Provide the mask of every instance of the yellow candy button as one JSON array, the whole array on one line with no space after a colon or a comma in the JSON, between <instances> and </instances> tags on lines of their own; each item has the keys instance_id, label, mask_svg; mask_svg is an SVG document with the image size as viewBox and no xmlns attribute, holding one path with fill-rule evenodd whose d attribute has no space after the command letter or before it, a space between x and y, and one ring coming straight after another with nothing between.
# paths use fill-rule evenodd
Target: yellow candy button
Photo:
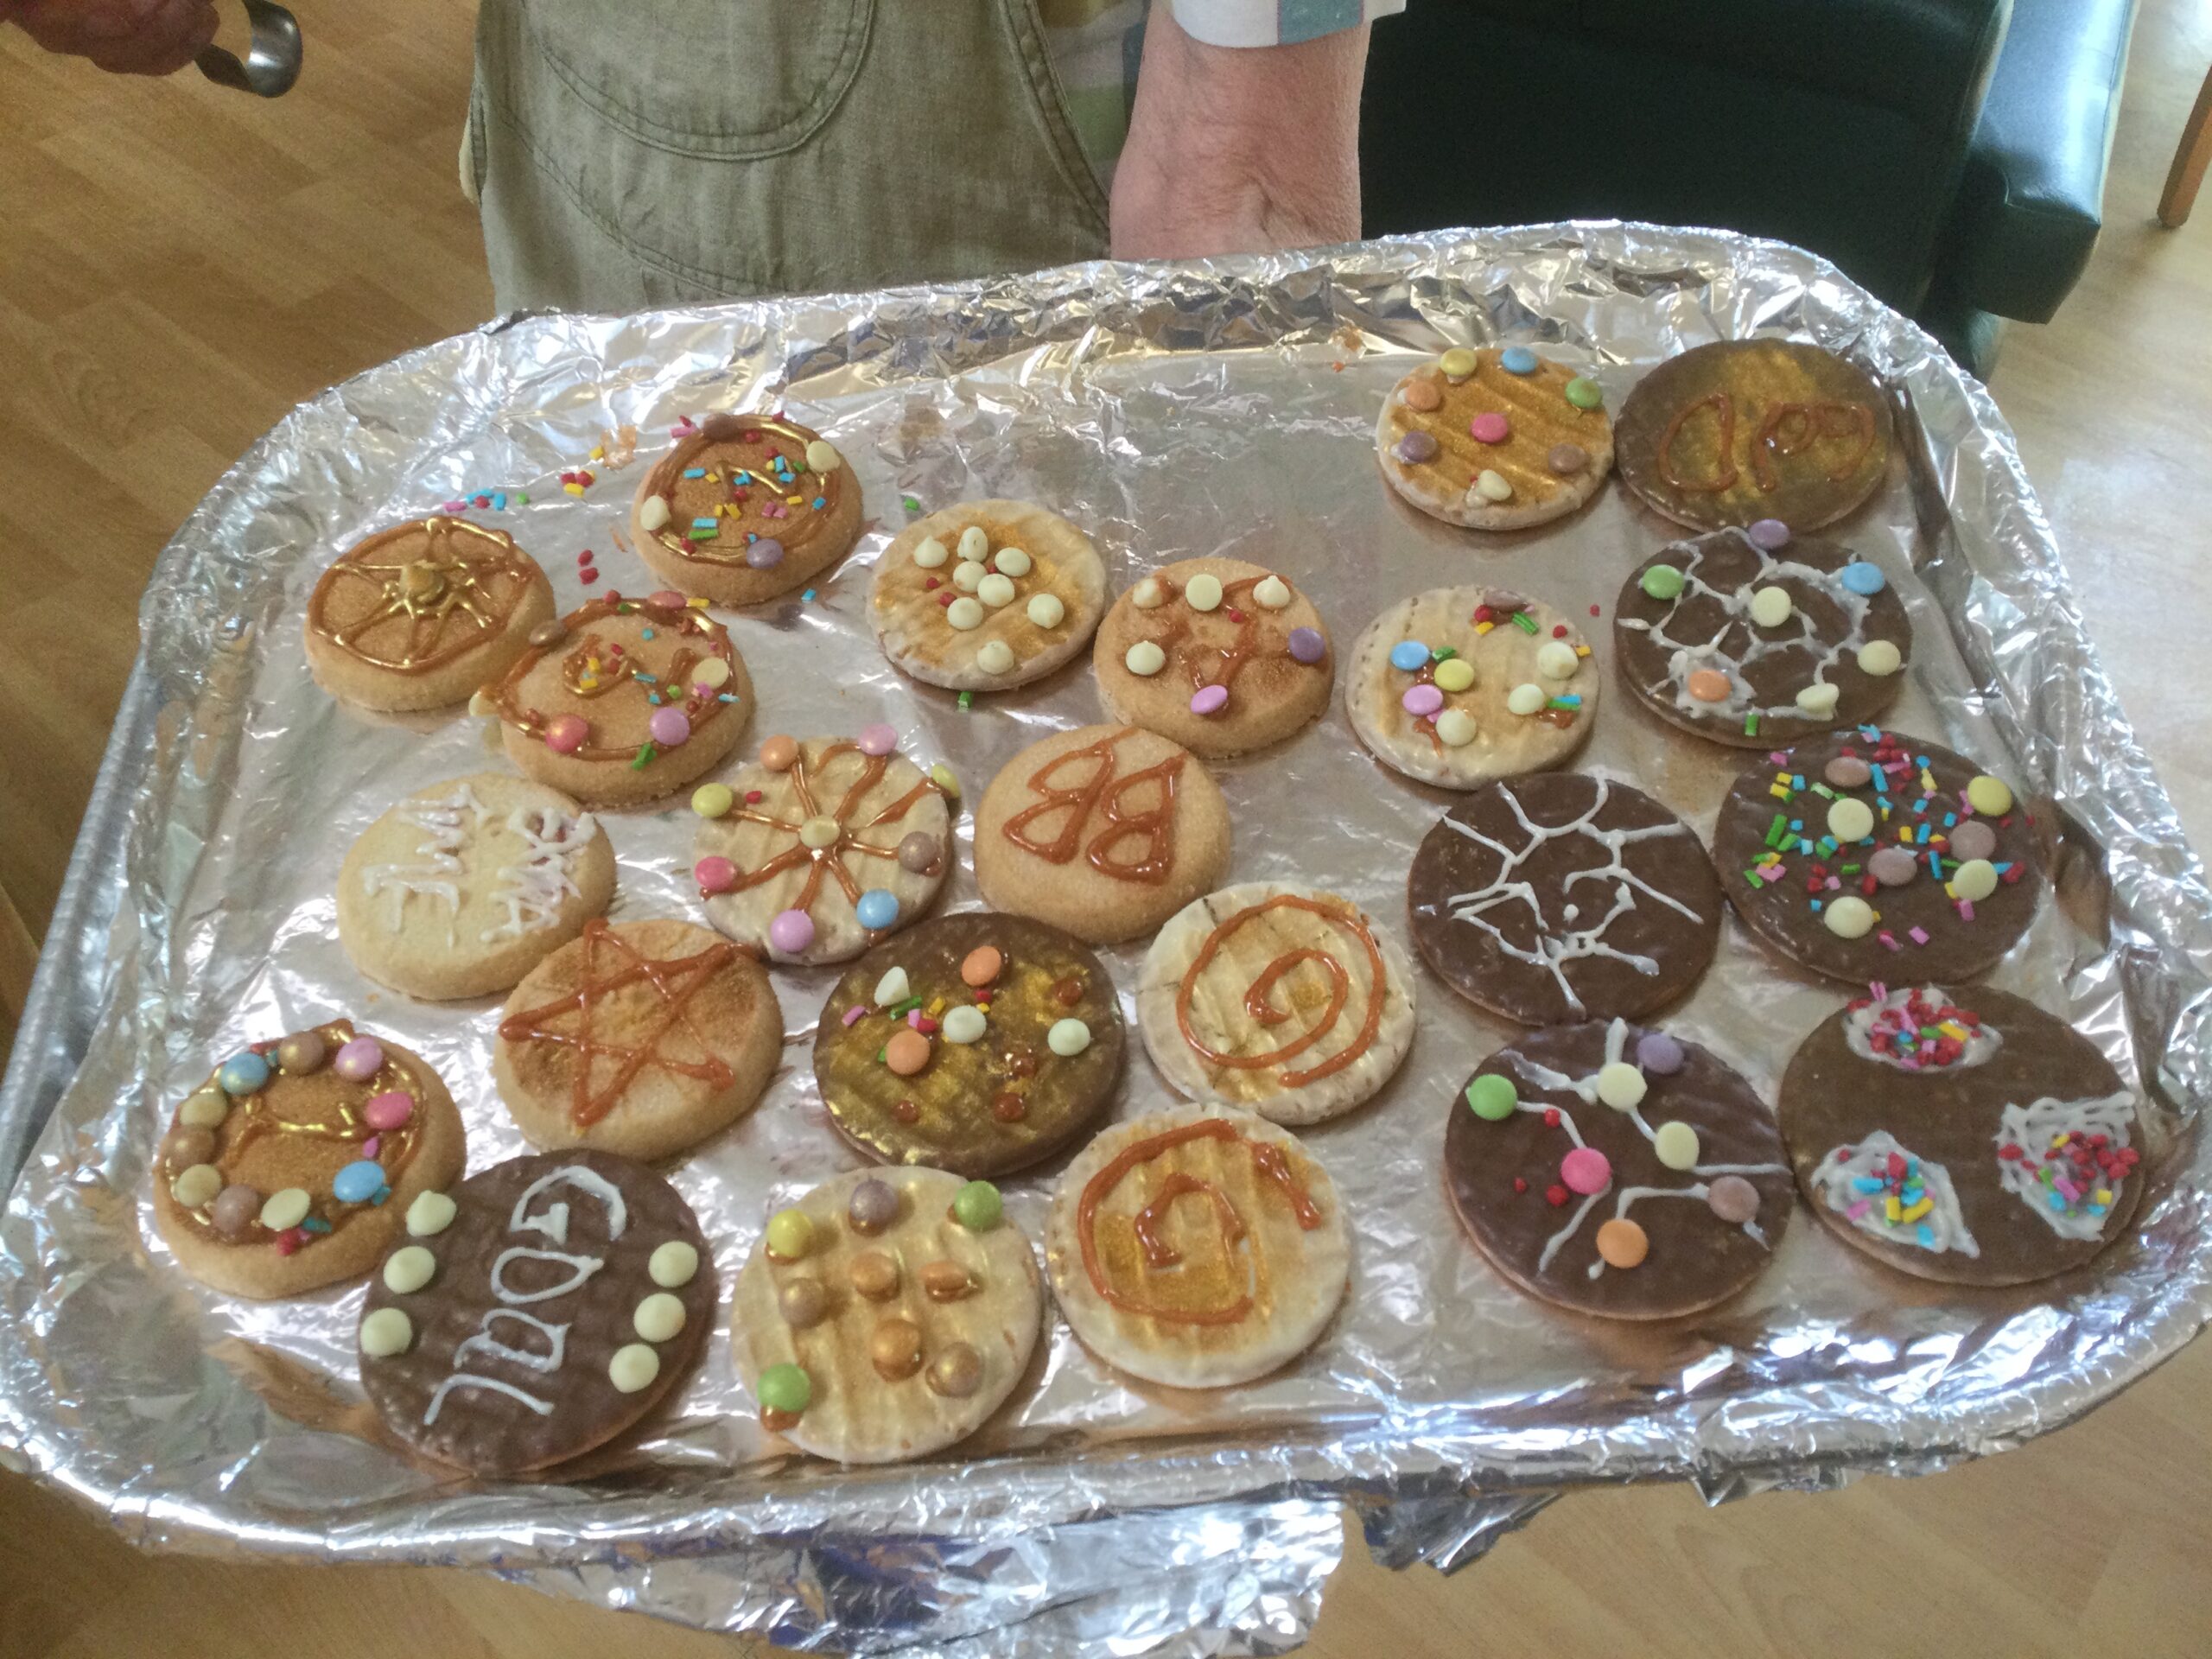
<instances>
[{"instance_id":1,"label":"yellow candy button","mask_svg":"<svg viewBox=\"0 0 2212 1659\"><path fill-rule=\"evenodd\" d=\"M1994 776L1982 774L1973 778L1967 787L1967 802L1976 812L1986 816L2000 817L2011 810L2015 798L2009 786Z\"/></svg>"},{"instance_id":2,"label":"yellow candy button","mask_svg":"<svg viewBox=\"0 0 2212 1659\"><path fill-rule=\"evenodd\" d=\"M1456 383L1465 380L1475 373L1478 362L1476 353L1469 349L1462 347L1449 349L1441 355L1439 365L1447 378Z\"/></svg>"},{"instance_id":3,"label":"yellow candy button","mask_svg":"<svg viewBox=\"0 0 2212 1659\"><path fill-rule=\"evenodd\" d=\"M699 786L691 798L691 806L696 814L704 818L715 819L726 815L734 804L734 793L729 786L715 782Z\"/></svg>"},{"instance_id":4,"label":"yellow candy button","mask_svg":"<svg viewBox=\"0 0 2212 1659\"><path fill-rule=\"evenodd\" d=\"M1474 683L1476 677L1471 665L1463 658L1452 658L1436 664L1433 676L1433 682L1439 689L1447 693L1455 693L1467 690Z\"/></svg>"}]
</instances>

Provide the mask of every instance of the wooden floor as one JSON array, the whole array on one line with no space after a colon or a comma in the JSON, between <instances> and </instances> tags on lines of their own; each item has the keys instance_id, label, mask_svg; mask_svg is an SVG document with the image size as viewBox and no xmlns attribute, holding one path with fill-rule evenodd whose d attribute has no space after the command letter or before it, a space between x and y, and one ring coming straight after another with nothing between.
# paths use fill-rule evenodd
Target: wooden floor
<instances>
[{"instance_id":1,"label":"wooden floor","mask_svg":"<svg viewBox=\"0 0 2212 1659\"><path fill-rule=\"evenodd\" d=\"M48 60L0 28L0 702L16 712L0 753L1 999L20 988L24 944L44 928L136 643L136 595L167 536L232 459L296 401L340 377L481 320L491 304L473 214L454 186L473 8L457 0L305 6L311 66L295 94L266 105L187 78L151 86ZM1933 1480L1873 1481L1823 1497L1773 1495L1709 1511L1677 1486L1578 1494L1457 1578L1382 1572L1351 1545L1309 1652L1321 1656L1794 1654L2196 1656L2212 1643L2212 1346L2202 1343L2080 1426ZM2208 0L2148 0L2136 41L2101 247L2057 324L2013 330L1993 382L2065 548L2105 660L2198 846L2212 845L2212 545L2207 545L2207 433L2212 433L2212 221L2165 233L2151 219L2175 141L2212 51ZM175 1659L262 1654L595 1656L728 1653L729 1643L452 1572L231 1566L137 1554L58 1497L0 1473L0 1659L161 1652Z\"/></svg>"}]
</instances>

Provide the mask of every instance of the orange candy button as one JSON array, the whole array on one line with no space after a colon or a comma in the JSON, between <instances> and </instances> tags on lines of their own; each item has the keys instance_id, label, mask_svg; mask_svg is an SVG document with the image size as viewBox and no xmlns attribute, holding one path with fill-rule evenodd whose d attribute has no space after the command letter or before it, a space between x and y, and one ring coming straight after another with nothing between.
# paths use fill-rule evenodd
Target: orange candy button
<instances>
[{"instance_id":1,"label":"orange candy button","mask_svg":"<svg viewBox=\"0 0 2212 1659\"><path fill-rule=\"evenodd\" d=\"M980 988L994 982L1001 970L1003 961L1002 953L995 946L982 944L968 953L961 964L960 973L963 982L969 987Z\"/></svg>"},{"instance_id":2,"label":"orange candy button","mask_svg":"<svg viewBox=\"0 0 2212 1659\"><path fill-rule=\"evenodd\" d=\"M1709 702L1725 701L1730 694L1730 683L1724 674L1710 669L1700 669L1692 672L1688 677L1687 689L1693 699Z\"/></svg>"},{"instance_id":3,"label":"orange candy button","mask_svg":"<svg viewBox=\"0 0 2212 1659\"><path fill-rule=\"evenodd\" d=\"M798 759L798 748L796 741L788 735L778 734L769 738L763 743L760 754L760 764L772 771L780 772L789 769Z\"/></svg>"},{"instance_id":4,"label":"orange candy button","mask_svg":"<svg viewBox=\"0 0 2212 1659\"><path fill-rule=\"evenodd\" d=\"M885 1062L893 1073L902 1077L915 1075L927 1065L931 1055L931 1044L926 1037L909 1027L903 1028L892 1035L885 1046Z\"/></svg>"},{"instance_id":5,"label":"orange candy button","mask_svg":"<svg viewBox=\"0 0 2212 1659\"><path fill-rule=\"evenodd\" d=\"M1601 1257L1608 1266L1624 1269L1635 1268L1645 1260L1649 1245L1645 1231L1635 1222L1623 1218L1616 1218L1602 1223L1596 1233L1596 1246Z\"/></svg>"},{"instance_id":6,"label":"orange candy button","mask_svg":"<svg viewBox=\"0 0 2212 1659\"><path fill-rule=\"evenodd\" d=\"M1425 377L1408 379L1402 393L1402 401L1408 408L1423 412L1435 410L1441 404L1441 391L1433 379Z\"/></svg>"}]
</instances>

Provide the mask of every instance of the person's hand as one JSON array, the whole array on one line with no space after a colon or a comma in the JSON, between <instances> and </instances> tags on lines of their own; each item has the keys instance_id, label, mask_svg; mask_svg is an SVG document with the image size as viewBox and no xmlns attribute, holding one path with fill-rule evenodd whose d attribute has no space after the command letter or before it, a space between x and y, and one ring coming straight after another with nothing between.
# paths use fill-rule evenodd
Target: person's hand
<instances>
[{"instance_id":1,"label":"person's hand","mask_svg":"<svg viewBox=\"0 0 2212 1659\"><path fill-rule=\"evenodd\" d=\"M0 0L0 22L12 22L25 30L35 43L49 52L84 57L101 69L119 73L168 75L187 66L215 36L219 21L213 0Z\"/></svg>"},{"instance_id":2,"label":"person's hand","mask_svg":"<svg viewBox=\"0 0 2212 1659\"><path fill-rule=\"evenodd\" d=\"M1117 258L1185 257L1305 246L1356 239L1361 232L1357 150L1358 108L1368 45L1365 24L1295 45L1244 48L1217 48L1195 41L1178 24L1163 0L1151 8L1128 133L1115 172L1111 203L1111 252Z\"/></svg>"}]
</instances>

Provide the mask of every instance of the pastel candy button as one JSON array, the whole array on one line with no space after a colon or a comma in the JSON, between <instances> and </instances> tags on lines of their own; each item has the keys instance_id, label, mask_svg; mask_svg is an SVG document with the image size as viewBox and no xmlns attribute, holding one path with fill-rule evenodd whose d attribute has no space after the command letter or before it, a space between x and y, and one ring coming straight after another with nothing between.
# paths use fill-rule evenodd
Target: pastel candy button
<instances>
[{"instance_id":1,"label":"pastel candy button","mask_svg":"<svg viewBox=\"0 0 2212 1659\"><path fill-rule=\"evenodd\" d=\"M666 1342L680 1333L687 1320L687 1311L681 1299L664 1291L658 1291L645 1297L633 1311L632 1322L637 1335L649 1342Z\"/></svg>"},{"instance_id":2,"label":"pastel candy button","mask_svg":"<svg viewBox=\"0 0 2212 1659\"><path fill-rule=\"evenodd\" d=\"M735 802L734 791L728 785L715 783L699 785L691 797L690 804L695 814L703 818L717 819L726 815L734 808Z\"/></svg>"},{"instance_id":3,"label":"pastel candy button","mask_svg":"<svg viewBox=\"0 0 2212 1659\"><path fill-rule=\"evenodd\" d=\"M1831 803L1826 818L1827 831L1840 844L1856 843L1872 833L1875 823L1874 814L1867 803L1853 797L1846 797Z\"/></svg>"},{"instance_id":4,"label":"pastel candy button","mask_svg":"<svg viewBox=\"0 0 2212 1659\"><path fill-rule=\"evenodd\" d=\"M1421 376L1407 380L1400 393L1401 401L1408 407L1421 412L1433 411L1441 404L1441 393L1433 378Z\"/></svg>"},{"instance_id":5,"label":"pastel candy button","mask_svg":"<svg viewBox=\"0 0 2212 1659\"><path fill-rule=\"evenodd\" d=\"M805 911L787 908L771 919L768 931L770 944L776 950L785 954L796 954L808 949L813 942L816 930L811 918Z\"/></svg>"},{"instance_id":6,"label":"pastel candy button","mask_svg":"<svg viewBox=\"0 0 2212 1659\"><path fill-rule=\"evenodd\" d=\"M1572 1192L1586 1196L1603 1192L1611 1181L1611 1162L1602 1152L1588 1147L1579 1147L1563 1155L1560 1165L1560 1179Z\"/></svg>"},{"instance_id":7,"label":"pastel candy button","mask_svg":"<svg viewBox=\"0 0 2212 1659\"><path fill-rule=\"evenodd\" d=\"M374 1037L357 1036L340 1047L334 1063L334 1069L340 1077L352 1082L365 1082L375 1076L385 1063L384 1051Z\"/></svg>"},{"instance_id":8,"label":"pastel candy button","mask_svg":"<svg viewBox=\"0 0 2212 1659\"><path fill-rule=\"evenodd\" d=\"M289 1187L271 1194L264 1203L259 1215L262 1224L272 1231L282 1232L297 1225L306 1218L312 1204L311 1197L304 1188Z\"/></svg>"},{"instance_id":9,"label":"pastel candy button","mask_svg":"<svg viewBox=\"0 0 2212 1659\"><path fill-rule=\"evenodd\" d=\"M1750 605L1750 613L1754 623L1764 628L1778 627L1789 620L1796 607L1788 590L1777 585L1768 585L1757 589L1752 594Z\"/></svg>"},{"instance_id":10,"label":"pastel candy button","mask_svg":"<svg viewBox=\"0 0 2212 1659\"><path fill-rule=\"evenodd\" d=\"M608 1362L609 1382L619 1393L637 1393L652 1385L660 1371L660 1361L658 1351L645 1343L632 1343L618 1349Z\"/></svg>"},{"instance_id":11,"label":"pastel candy button","mask_svg":"<svg viewBox=\"0 0 2212 1659\"><path fill-rule=\"evenodd\" d=\"M365 1104L362 1109L363 1119L369 1128L381 1133L401 1128L409 1121L415 1110L415 1102L411 1095L404 1090L389 1090L372 1096Z\"/></svg>"},{"instance_id":12,"label":"pastel candy button","mask_svg":"<svg viewBox=\"0 0 2212 1659\"><path fill-rule=\"evenodd\" d=\"M1565 395L1570 404L1580 409L1589 410L1599 407L1603 402L1603 390L1596 382L1583 377L1576 377L1569 381L1565 388Z\"/></svg>"},{"instance_id":13,"label":"pastel candy button","mask_svg":"<svg viewBox=\"0 0 2212 1659\"><path fill-rule=\"evenodd\" d=\"M899 918L899 905L897 896L886 888L874 888L863 893L855 906L855 915L861 926L871 931L880 931L893 926Z\"/></svg>"},{"instance_id":14,"label":"pastel candy button","mask_svg":"<svg viewBox=\"0 0 2212 1659\"><path fill-rule=\"evenodd\" d=\"M683 710L673 707L662 707L654 711L648 721L648 731L655 744L664 749L679 747L688 740L691 732L690 721Z\"/></svg>"},{"instance_id":15,"label":"pastel candy button","mask_svg":"<svg viewBox=\"0 0 2212 1659\"><path fill-rule=\"evenodd\" d=\"M1999 878L1993 864L1985 859L1974 859L1962 864L1953 873L1950 884L1952 892L1960 899L1970 902L1978 902L1989 897L1997 888Z\"/></svg>"},{"instance_id":16,"label":"pastel candy button","mask_svg":"<svg viewBox=\"0 0 2212 1659\"><path fill-rule=\"evenodd\" d=\"M1465 380L1475 373L1479 363L1475 352L1464 347L1455 347L1443 353L1439 360L1439 366L1446 377L1455 383Z\"/></svg>"},{"instance_id":17,"label":"pastel candy button","mask_svg":"<svg viewBox=\"0 0 2212 1659\"><path fill-rule=\"evenodd\" d=\"M1671 564L1662 563L1651 566L1644 571L1639 581L1641 590L1649 597L1662 601L1670 601L1678 597L1683 590L1685 579L1681 571Z\"/></svg>"},{"instance_id":18,"label":"pastel candy button","mask_svg":"<svg viewBox=\"0 0 2212 1659\"><path fill-rule=\"evenodd\" d=\"M1885 578L1878 567L1866 561L1855 561L1846 565L1839 574L1839 580L1847 590L1863 596L1870 596L1881 592L1885 585Z\"/></svg>"},{"instance_id":19,"label":"pastel candy button","mask_svg":"<svg viewBox=\"0 0 2212 1659\"><path fill-rule=\"evenodd\" d=\"M711 692L728 683L732 669L728 662L718 657L709 657L696 664L690 671L691 682L695 688Z\"/></svg>"},{"instance_id":20,"label":"pastel candy button","mask_svg":"<svg viewBox=\"0 0 2212 1659\"><path fill-rule=\"evenodd\" d=\"M1431 652L1427 646L1417 641L1403 640L1394 645L1389 654L1389 661L1393 667L1405 672L1416 672L1430 661Z\"/></svg>"},{"instance_id":21,"label":"pastel candy button","mask_svg":"<svg viewBox=\"0 0 2212 1659\"><path fill-rule=\"evenodd\" d=\"M268 1061L260 1054L246 1052L227 1059L219 1070L217 1080L224 1092L233 1096L251 1095L264 1087L269 1080L270 1070Z\"/></svg>"},{"instance_id":22,"label":"pastel candy button","mask_svg":"<svg viewBox=\"0 0 2212 1659\"><path fill-rule=\"evenodd\" d=\"M904 1077L917 1074L928 1064L932 1050L928 1037L911 1028L903 1027L891 1035L884 1047L884 1063L894 1075Z\"/></svg>"},{"instance_id":23,"label":"pastel candy button","mask_svg":"<svg viewBox=\"0 0 2212 1659\"><path fill-rule=\"evenodd\" d=\"M1424 718L1436 714L1443 707L1444 693L1433 684L1417 683L1406 690L1402 698L1402 704L1408 713Z\"/></svg>"},{"instance_id":24,"label":"pastel candy button","mask_svg":"<svg viewBox=\"0 0 2212 1659\"><path fill-rule=\"evenodd\" d=\"M1594 1235L1594 1243L1601 1259L1607 1266L1624 1271L1640 1265L1649 1254L1649 1236L1640 1224L1628 1218L1617 1217L1602 1223Z\"/></svg>"},{"instance_id":25,"label":"pastel candy button","mask_svg":"<svg viewBox=\"0 0 2212 1659\"><path fill-rule=\"evenodd\" d=\"M1869 642L1859 650L1855 662L1861 671L1873 677L1885 677L1897 671L1902 663L1902 653L1896 643L1885 639L1876 639Z\"/></svg>"},{"instance_id":26,"label":"pastel candy button","mask_svg":"<svg viewBox=\"0 0 2212 1659\"><path fill-rule=\"evenodd\" d=\"M1697 1163L1700 1149L1700 1139L1692 1126L1679 1121L1670 1121L1660 1125L1655 1132L1652 1144L1655 1154L1662 1166L1675 1171L1687 1171Z\"/></svg>"},{"instance_id":27,"label":"pastel candy button","mask_svg":"<svg viewBox=\"0 0 2212 1659\"><path fill-rule=\"evenodd\" d=\"M1597 1075L1595 1084L1597 1095L1602 1103L1618 1110L1630 1110L1641 1103L1649 1087L1643 1072L1637 1065L1624 1061L1613 1061L1603 1065Z\"/></svg>"},{"instance_id":28,"label":"pastel candy button","mask_svg":"<svg viewBox=\"0 0 2212 1659\"><path fill-rule=\"evenodd\" d=\"M897 733L893 728L885 723L874 723L861 728L856 738L856 743L862 753L870 756L881 756L892 753L897 746Z\"/></svg>"},{"instance_id":29,"label":"pastel candy button","mask_svg":"<svg viewBox=\"0 0 2212 1659\"><path fill-rule=\"evenodd\" d=\"M1206 715L1219 712L1229 702L1230 695L1227 686L1214 684L1200 688L1192 697L1189 707L1193 714Z\"/></svg>"},{"instance_id":30,"label":"pastel candy button","mask_svg":"<svg viewBox=\"0 0 2212 1659\"><path fill-rule=\"evenodd\" d=\"M648 596L646 603L665 609L680 610L685 607L686 600L683 594L673 589L663 589L656 591Z\"/></svg>"},{"instance_id":31,"label":"pastel candy button","mask_svg":"<svg viewBox=\"0 0 2212 1659\"><path fill-rule=\"evenodd\" d=\"M1319 663L1326 654L1326 642L1318 630L1305 626L1290 629L1287 643L1289 652L1294 661L1309 665Z\"/></svg>"},{"instance_id":32,"label":"pastel candy button","mask_svg":"<svg viewBox=\"0 0 2212 1659\"><path fill-rule=\"evenodd\" d=\"M2000 779L1989 774L1980 774L1971 779L1967 787L1967 802L1977 813L1999 817L2010 810L2013 804L2012 791Z\"/></svg>"},{"instance_id":33,"label":"pastel candy button","mask_svg":"<svg viewBox=\"0 0 2212 1659\"><path fill-rule=\"evenodd\" d=\"M201 1163L187 1167L176 1176L172 1185L171 1194L178 1205L188 1209L196 1209L213 1202L223 1190L224 1181L220 1170L212 1164Z\"/></svg>"},{"instance_id":34,"label":"pastel candy button","mask_svg":"<svg viewBox=\"0 0 2212 1659\"><path fill-rule=\"evenodd\" d=\"M1425 430L1412 430L1402 436L1392 448L1392 454L1401 462L1408 465L1421 465L1433 460L1440 448L1435 438Z\"/></svg>"},{"instance_id":35,"label":"pastel candy button","mask_svg":"<svg viewBox=\"0 0 2212 1659\"><path fill-rule=\"evenodd\" d=\"M1649 1076L1669 1076L1678 1072L1685 1063L1685 1053L1680 1042L1667 1033L1653 1032L1645 1034L1639 1040L1636 1052L1637 1065Z\"/></svg>"},{"instance_id":36,"label":"pastel candy button","mask_svg":"<svg viewBox=\"0 0 2212 1659\"><path fill-rule=\"evenodd\" d=\"M1691 697L1699 702L1716 702L1726 700L1730 694L1730 683L1726 674L1713 669L1702 668L1693 671L1687 678L1685 688Z\"/></svg>"},{"instance_id":37,"label":"pastel candy button","mask_svg":"<svg viewBox=\"0 0 2212 1659\"><path fill-rule=\"evenodd\" d=\"M1510 1079L1499 1074L1488 1073L1477 1076L1469 1085L1465 1092L1469 1106L1479 1118L1491 1122L1499 1122L1511 1116L1516 1109L1517 1094Z\"/></svg>"},{"instance_id":38,"label":"pastel candy button","mask_svg":"<svg viewBox=\"0 0 2212 1659\"><path fill-rule=\"evenodd\" d=\"M785 555L785 546L778 537L761 537L747 543L745 555L747 565L753 569L762 570L772 569L780 564Z\"/></svg>"},{"instance_id":39,"label":"pastel candy button","mask_svg":"<svg viewBox=\"0 0 2212 1659\"><path fill-rule=\"evenodd\" d=\"M814 473L826 474L835 471L842 462L839 452L833 445L825 440L816 438L807 443L804 453L807 469Z\"/></svg>"},{"instance_id":40,"label":"pastel candy button","mask_svg":"<svg viewBox=\"0 0 2212 1659\"><path fill-rule=\"evenodd\" d=\"M1915 880L1920 870L1919 861L1903 847L1884 847L1874 851L1866 861L1867 873L1872 874L1879 886L1891 887L1909 885ZM1955 851L1956 838L1955 835L1953 846Z\"/></svg>"},{"instance_id":41,"label":"pastel candy button","mask_svg":"<svg viewBox=\"0 0 2212 1659\"><path fill-rule=\"evenodd\" d=\"M648 1274L656 1285L669 1288L679 1287L690 1281L697 1271L699 1259L696 1247L683 1240L670 1240L657 1247L648 1261Z\"/></svg>"},{"instance_id":42,"label":"pastel candy button","mask_svg":"<svg viewBox=\"0 0 2212 1659\"><path fill-rule=\"evenodd\" d=\"M1745 532L1754 545L1765 551L1776 551L1789 543L1791 532L1787 524L1778 519L1770 518L1754 521Z\"/></svg>"},{"instance_id":43,"label":"pastel candy button","mask_svg":"<svg viewBox=\"0 0 2212 1659\"><path fill-rule=\"evenodd\" d=\"M1506 372L1518 376L1524 376L1534 373L1538 365L1538 360L1534 352L1526 347L1516 346L1505 348L1501 354L1500 365Z\"/></svg>"},{"instance_id":44,"label":"pastel candy button","mask_svg":"<svg viewBox=\"0 0 2212 1659\"><path fill-rule=\"evenodd\" d=\"M739 873L733 861L720 855L708 855L695 862L693 875L702 893L711 896L733 890L737 883Z\"/></svg>"},{"instance_id":45,"label":"pastel candy button","mask_svg":"<svg viewBox=\"0 0 2212 1659\"><path fill-rule=\"evenodd\" d=\"M333 1194L340 1201L356 1204L370 1202L386 1185L385 1173L381 1165L374 1160L360 1160L347 1164L338 1172L333 1181Z\"/></svg>"},{"instance_id":46,"label":"pastel candy button","mask_svg":"<svg viewBox=\"0 0 2212 1659\"><path fill-rule=\"evenodd\" d=\"M1961 861L1991 858L1998 845L1996 834L1988 824L1977 819L1970 819L1961 823L1951 830L1949 837L1949 855Z\"/></svg>"},{"instance_id":47,"label":"pastel candy button","mask_svg":"<svg viewBox=\"0 0 2212 1659\"><path fill-rule=\"evenodd\" d=\"M1437 664L1433 675L1434 684L1446 693L1457 693L1471 688L1476 677L1474 669L1465 658L1454 657Z\"/></svg>"},{"instance_id":48,"label":"pastel candy button","mask_svg":"<svg viewBox=\"0 0 2212 1659\"><path fill-rule=\"evenodd\" d=\"M1478 442L1491 445L1503 444L1510 439L1510 427L1506 416L1501 413L1491 411L1476 416L1470 423L1470 434Z\"/></svg>"},{"instance_id":49,"label":"pastel candy button","mask_svg":"<svg viewBox=\"0 0 2212 1659\"><path fill-rule=\"evenodd\" d=\"M544 728L543 740L548 748L557 753L571 753L580 749L588 735L588 724L582 717L573 715L560 715L549 721Z\"/></svg>"}]
</instances>

